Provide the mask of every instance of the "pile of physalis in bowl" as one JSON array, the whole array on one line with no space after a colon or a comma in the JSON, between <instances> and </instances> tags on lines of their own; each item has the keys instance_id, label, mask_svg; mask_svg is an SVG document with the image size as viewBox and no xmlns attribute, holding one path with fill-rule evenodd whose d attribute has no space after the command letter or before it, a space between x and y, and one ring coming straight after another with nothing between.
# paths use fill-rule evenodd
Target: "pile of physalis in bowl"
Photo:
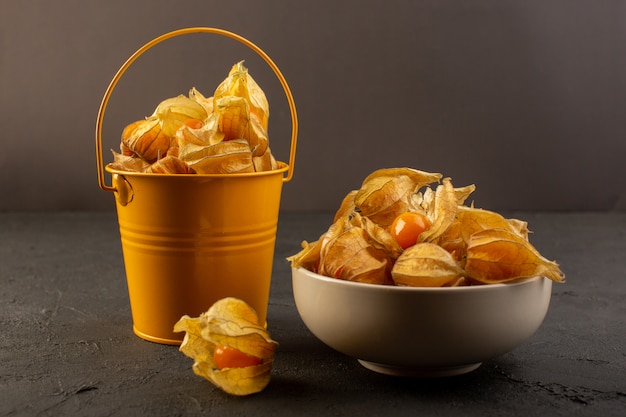
<instances>
[{"instance_id":1,"label":"pile of physalis in bowl","mask_svg":"<svg viewBox=\"0 0 626 417\"><path fill-rule=\"evenodd\" d=\"M191 89L188 97L181 95L161 101L151 116L127 125L122 133L120 153L113 151L114 161L111 165L113 169L135 172L169 174L218 174L247 173L274 170L278 165L269 148L268 133L269 106L264 92L249 74L242 61L234 65L225 79L218 85L212 97L205 97L195 88Z\"/></svg>"},{"instance_id":2,"label":"pile of physalis in bowl","mask_svg":"<svg viewBox=\"0 0 626 417\"><path fill-rule=\"evenodd\" d=\"M421 287L445 287L514 282L539 276L544 276L556 282L564 282L565 277L558 264L543 257L529 242L527 222L516 219L508 219L497 213L463 204L475 189L474 184L455 189L450 178L443 178L442 174L425 172L409 168L380 169L366 177L359 189L348 192L334 218L334 223L313 243L304 242L302 251L288 258L294 268L301 267L324 276L363 283Z\"/></svg>"}]
</instances>

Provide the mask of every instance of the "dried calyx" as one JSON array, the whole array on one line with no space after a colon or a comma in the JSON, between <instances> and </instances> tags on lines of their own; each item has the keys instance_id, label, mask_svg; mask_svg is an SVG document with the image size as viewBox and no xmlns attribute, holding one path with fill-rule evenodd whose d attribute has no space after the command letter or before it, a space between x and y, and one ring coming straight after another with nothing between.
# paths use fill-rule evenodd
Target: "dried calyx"
<instances>
[{"instance_id":1,"label":"dried calyx","mask_svg":"<svg viewBox=\"0 0 626 417\"><path fill-rule=\"evenodd\" d=\"M246 302L236 298L225 298L218 301L206 312L195 318L185 315L175 324L174 332L187 332L180 347L181 352L194 360L193 371L198 375L206 379L229 394L241 396L257 393L263 390L269 382L275 350L278 345L270 336L266 329L258 323L258 315ZM225 350L225 348L236 354L249 357L251 361L242 366L240 361L237 365L224 367L215 349Z\"/></svg>"}]
</instances>

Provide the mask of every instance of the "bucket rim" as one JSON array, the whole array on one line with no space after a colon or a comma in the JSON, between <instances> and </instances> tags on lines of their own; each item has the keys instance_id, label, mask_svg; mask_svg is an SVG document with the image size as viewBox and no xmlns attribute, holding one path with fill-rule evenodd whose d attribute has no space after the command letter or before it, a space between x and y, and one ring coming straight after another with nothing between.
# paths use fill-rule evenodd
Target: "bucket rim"
<instances>
[{"instance_id":1,"label":"bucket rim","mask_svg":"<svg viewBox=\"0 0 626 417\"><path fill-rule=\"evenodd\" d=\"M269 176L272 175L283 174L289 170L289 164L277 160L278 168L273 170L238 173L208 174L200 174L196 173L190 174L179 174L157 173L152 173L122 170L113 168L112 163L107 164L105 167L106 171L113 174L132 177L169 178L241 178Z\"/></svg>"}]
</instances>

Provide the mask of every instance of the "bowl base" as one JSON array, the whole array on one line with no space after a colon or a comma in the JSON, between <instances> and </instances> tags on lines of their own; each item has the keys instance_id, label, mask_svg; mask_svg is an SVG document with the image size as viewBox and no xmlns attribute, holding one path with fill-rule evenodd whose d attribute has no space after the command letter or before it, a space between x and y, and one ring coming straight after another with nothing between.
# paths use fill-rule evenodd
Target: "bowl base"
<instances>
[{"instance_id":1,"label":"bowl base","mask_svg":"<svg viewBox=\"0 0 626 417\"><path fill-rule=\"evenodd\" d=\"M378 373L392 376L411 377L425 377L429 378L438 377L444 377L460 375L473 371L479 367L483 362L457 366L439 367L410 367L377 363L358 359L358 362L364 367L370 370Z\"/></svg>"}]
</instances>

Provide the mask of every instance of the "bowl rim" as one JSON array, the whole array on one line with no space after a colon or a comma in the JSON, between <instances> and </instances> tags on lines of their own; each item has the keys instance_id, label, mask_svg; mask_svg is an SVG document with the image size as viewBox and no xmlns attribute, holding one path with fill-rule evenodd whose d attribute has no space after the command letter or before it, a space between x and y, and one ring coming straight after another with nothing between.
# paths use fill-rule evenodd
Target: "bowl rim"
<instances>
[{"instance_id":1,"label":"bowl rim","mask_svg":"<svg viewBox=\"0 0 626 417\"><path fill-rule=\"evenodd\" d=\"M368 283L356 282L334 278L318 274L303 267L292 267L292 275L299 270L303 271L303 275L306 275L314 279L334 285L356 288L363 290L371 289L372 291L403 292L407 293L414 292L470 292L490 290L496 290L504 288L510 288L527 285L547 278L540 276L525 278L511 282L467 286L445 287L417 287L388 285Z\"/></svg>"}]
</instances>

